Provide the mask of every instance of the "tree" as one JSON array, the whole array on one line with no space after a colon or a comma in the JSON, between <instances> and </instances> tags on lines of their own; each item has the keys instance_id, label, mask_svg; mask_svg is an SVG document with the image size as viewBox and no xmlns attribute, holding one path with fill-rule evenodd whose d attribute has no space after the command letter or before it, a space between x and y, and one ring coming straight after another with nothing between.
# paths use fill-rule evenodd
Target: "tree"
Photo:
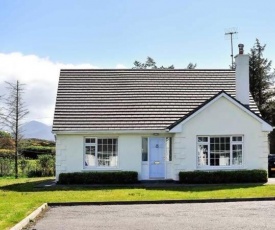
<instances>
[{"instance_id":1,"label":"tree","mask_svg":"<svg viewBox=\"0 0 275 230\"><path fill-rule=\"evenodd\" d=\"M191 61L187 66L186 69L195 69L197 65L196 62L194 65Z\"/></svg>"},{"instance_id":2,"label":"tree","mask_svg":"<svg viewBox=\"0 0 275 230\"><path fill-rule=\"evenodd\" d=\"M273 98L275 94L274 89L271 87L274 81L274 74L271 73L271 69L272 61L270 61L266 58L263 57L263 53L265 49L266 45L261 45L257 38L253 47L250 51L249 68L249 75L250 91L263 117L270 122L272 121L272 113L271 111L274 106L274 100Z\"/></svg>"},{"instance_id":3,"label":"tree","mask_svg":"<svg viewBox=\"0 0 275 230\"><path fill-rule=\"evenodd\" d=\"M274 101L275 92L273 87L275 77L274 72L272 74L271 68L272 62L262 56L265 49L266 45L261 45L257 38L253 47L250 52L249 67L249 71L250 91L261 113L262 117L273 125L275 125L275 99ZM270 148L270 152L273 153L275 152L275 131L272 131L269 136Z\"/></svg>"},{"instance_id":4,"label":"tree","mask_svg":"<svg viewBox=\"0 0 275 230\"><path fill-rule=\"evenodd\" d=\"M15 164L15 178L18 178L18 167L19 145L22 138L22 132L21 128L23 119L28 113L28 111L23 100L24 87L22 86L25 86L18 81L15 82L17 83L14 83L6 82L7 86L8 93L7 95L4 99L4 107L2 108L0 116L2 125L6 127L9 131L14 139L15 144L14 148Z\"/></svg>"},{"instance_id":5,"label":"tree","mask_svg":"<svg viewBox=\"0 0 275 230\"><path fill-rule=\"evenodd\" d=\"M0 131L0 149L13 149L14 147L14 142L12 138L11 134L5 131Z\"/></svg>"},{"instance_id":6,"label":"tree","mask_svg":"<svg viewBox=\"0 0 275 230\"><path fill-rule=\"evenodd\" d=\"M133 69L174 69L174 66L173 65L166 67L162 66L158 67L157 68L156 63L153 58L152 58L148 56L146 62L144 63L140 63L142 62L136 61L135 60L134 65Z\"/></svg>"},{"instance_id":7,"label":"tree","mask_svg":"<svg viewBox=\"0 0 275 230\"><path fill-rule=\"evenodd\" d=\"M167 67L161 66L158 67L156 64L156 63L153 58L152 58L148 56L146 62L144 63L142 63L138 61L136 61L133 63L134 65L133 69L173 69L175 68L174 65L171 65ZM194 64L190 62L187 66L186 69L195 69L197 65L198 64Z\"/></svg>"}]
</instances>

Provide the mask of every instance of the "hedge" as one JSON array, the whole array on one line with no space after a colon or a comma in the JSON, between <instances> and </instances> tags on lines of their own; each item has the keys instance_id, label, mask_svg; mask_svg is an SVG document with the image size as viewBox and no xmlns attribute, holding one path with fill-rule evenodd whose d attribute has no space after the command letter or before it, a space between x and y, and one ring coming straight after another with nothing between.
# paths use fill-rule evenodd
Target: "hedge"
<instances>
[{"instance_id":1,"label":"hedge","mask_svg":"<svg viewBox=\"0 0 275 230\"><path fill-rule=\"evenodd\" d=\"M209 184L230 183L263 183L267 182L267 171L265 170L238 170L234 171L191 171L179 172L179 179L180 183L193 184Z\"/></svg>"},{"instance_id":2,"label":"hedge","mask_svg":"<svg viewBox=\"0 0 275 230\"><path fill-rule=\"evenodd\" d=\"M63 173L59 174L59 179L58 183L61 184L128 184L137 183L138 179L138 173L133 171L115 171L113 172L83 172L67 173Z\"/></svg>"}]
</instances>

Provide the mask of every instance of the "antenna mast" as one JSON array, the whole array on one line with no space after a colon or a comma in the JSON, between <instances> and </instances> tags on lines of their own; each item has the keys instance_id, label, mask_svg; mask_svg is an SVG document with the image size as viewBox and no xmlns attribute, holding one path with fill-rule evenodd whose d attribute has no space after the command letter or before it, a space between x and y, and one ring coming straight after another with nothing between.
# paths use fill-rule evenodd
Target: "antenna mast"
<instances>
[{"instance_id":1,"label":"antenna mast","mask_svg":"<svg viewBox=\"0 0 275 230\"><path fill-rule=\"evenodd\" d=\"M225 33L225 36L230 36L231 44L231 62L232 60L231 64L231 68L234 69L234 65L233 54L233 36L238 33L235 28L232 28L228 30L229 31Z\"/></svg>"}]
</instances>

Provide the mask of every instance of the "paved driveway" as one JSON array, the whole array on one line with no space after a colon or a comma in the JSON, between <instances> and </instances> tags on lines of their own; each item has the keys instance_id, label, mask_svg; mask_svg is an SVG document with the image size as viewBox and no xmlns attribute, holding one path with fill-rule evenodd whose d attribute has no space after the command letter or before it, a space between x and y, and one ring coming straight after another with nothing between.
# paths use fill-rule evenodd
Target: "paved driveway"
<instances>
[{"instance_id":1,"label":"paved driveway","mask_svg":"<svg viewBox=\"0 0 275 230\"><path fill-rule=\"evenodd\" d=\"M244 230L249 229L275 229L275 201L260 201L256 202L209 203L181 204L161 204L139 205L120 205L86 206L77 206L55 207L50 208L45 214L43 218L38 221L35 226L31 227L30 229L42 230L67 229L65 230L90 229L100 230L104 229L125 230L149 230L174 229L172 230L207 229L240 229Z\"/></svg>"}]
</instances>

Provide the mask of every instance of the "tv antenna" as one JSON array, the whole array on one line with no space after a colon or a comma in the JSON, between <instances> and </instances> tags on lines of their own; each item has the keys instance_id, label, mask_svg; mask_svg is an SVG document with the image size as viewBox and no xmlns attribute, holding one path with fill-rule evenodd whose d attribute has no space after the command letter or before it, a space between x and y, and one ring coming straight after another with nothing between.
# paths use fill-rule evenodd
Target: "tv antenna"
<instances>
[{"instance_id":1,"label":"tv antenna","mask_svg":"<svg viewBox=\"0 0 275 230\"><path fill-rule=\"evenodd\" d=\"M228 35L231 41L231 69L234 69L234 65L233 54L233 38L235 38L237 33L238 33L236 28L231 28L227 30L226 29L225 36L228 37Z\"/></svg>"}]
</instances>

